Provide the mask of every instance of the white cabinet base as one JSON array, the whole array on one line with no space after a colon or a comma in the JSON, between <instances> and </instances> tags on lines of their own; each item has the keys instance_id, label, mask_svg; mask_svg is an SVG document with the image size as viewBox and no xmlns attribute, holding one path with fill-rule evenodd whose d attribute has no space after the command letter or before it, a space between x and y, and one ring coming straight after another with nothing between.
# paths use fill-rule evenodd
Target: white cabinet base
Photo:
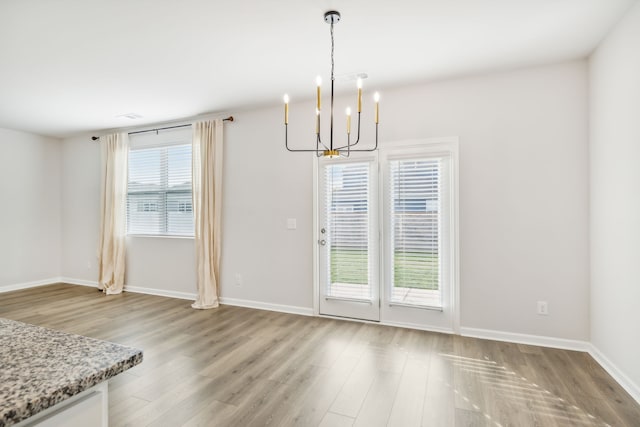
<instances>
[{"instance_id":1,"label":"white cabinet base","mask_svg":"<svg viewBox=\"0 0 640 427\"><path fill-rule=\"evenodd\" d=\"M105 381L39 413L15 425L15 427L84 427L90 426L103 427L108 427L108 382Z\"/></svg>"}]
</instances>

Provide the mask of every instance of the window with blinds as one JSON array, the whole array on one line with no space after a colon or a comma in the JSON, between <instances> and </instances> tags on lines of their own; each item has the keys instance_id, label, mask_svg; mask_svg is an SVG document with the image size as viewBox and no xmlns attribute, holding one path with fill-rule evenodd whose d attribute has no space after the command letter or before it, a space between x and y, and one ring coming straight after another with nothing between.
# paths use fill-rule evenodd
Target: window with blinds
<instances>
[{"instance_id":1,"label":"window with blinds","mask_svg":"<svg viewBox=\"0 0 640 427\"><path fill-rule=\"evenodd\" d=\"M389 200L388 200L391 254L390 264L391 284L391 303L436 307L442 307L441 285L442 275L442 196L442 159L436 158L413 159L389 160Z\"/></svg>"},{"instance_id":2,"label":"window with blinds","mask_svg":"<svg viewBox=\"0 0 640 427\"><path fill-rule=\"evenodd\" d=\"M183 137L166 142L166 138L154 142L150 136L138 140L131 138L128 165L127 223L128 234L143 235L194 236L194 226L192 202L192 153L190 139Z\"/></svg>"},{"instance_id":3,"label":"window with blinds","mask_svg":"<svg viewBox=\"0 0 640 427\"><path fill-rule=\"evenodd\" d=\"M369 214L370 208L369 193L370 167L368 163L349 163L347 164L326 164L324 182L326 187L324 192L326 196L327 240L329 246L327 268L328 285L327 296L344 298L371 299L369 255Z\"/></svg>"}]
</instances>

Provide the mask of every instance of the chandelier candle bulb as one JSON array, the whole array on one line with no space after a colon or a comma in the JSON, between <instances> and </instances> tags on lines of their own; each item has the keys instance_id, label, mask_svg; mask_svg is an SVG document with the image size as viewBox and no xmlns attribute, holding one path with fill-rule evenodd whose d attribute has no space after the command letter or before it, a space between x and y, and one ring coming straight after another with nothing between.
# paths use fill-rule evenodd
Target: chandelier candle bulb
<instances>
[{"instance_id":1,"label":"chandelier candle bulb","mask_svg":"<svg viewBox=\"0 0 640 427\"><path fill-rule=\"evenodd\" d=\"M288 109L289 97L286 93L284 96L285 109L284 107L284 123L285 125L288 124Z\"/></svg>"},{"instance_id":2,"label":"chandelier candle bulb","mask_svg":"<svg viewBox=\"0 0 640 427\"><path fill-rule=\"evenodd\" d=\"M317 86L317 110L320 111L321 109L321 86L322 80L320 76L317 76L316 80Z\"/></svg>"},{"instance_id":3,"label":"chandelier candle bulb","mask_svg":"<svg viewBox=\"0 0 640 427\"><path fill-rule=\"evenodd\" d=\"M362 78L358 78L357 81L358 95L357 99L358 113L362 112L361 111L362 105L362 87L363 81L362 83Z\"/></svg>"},{"instance_id":4,"label":"chandelier candle bulb","mask_svg":"<svg viewBox=\"0 0 640 427\"><path fill-rule=\"evenodd\" d=\"M380 96L378 92L377 91L374 95L375 107L375 123L378 124L379 122L379 102Z\"/></svg>"},{"instance_id":5,"label":"chandelier candle bulb","mask_svg":"<svg viewBox=\"0 0 640 427\"><path fill-rule=\"evenodd\" d=\"M347 107L346 111L347 119L347 134L350 134L351 126L351 111L350 107Z\"/></svg>"}]
</instances>

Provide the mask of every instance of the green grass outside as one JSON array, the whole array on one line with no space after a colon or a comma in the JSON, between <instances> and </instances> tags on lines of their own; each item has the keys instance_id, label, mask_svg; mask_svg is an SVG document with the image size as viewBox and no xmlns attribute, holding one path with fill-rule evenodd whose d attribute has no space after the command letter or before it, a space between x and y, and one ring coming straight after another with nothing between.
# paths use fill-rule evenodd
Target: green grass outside
<instances>
[{"instance_id":1,"label":"green grass outside","mask_svg":"<svg viewBox=\"0 0 640 427\"><path fill-rule=\"evenodd\" d=\"M418 252L396 251L394 255L394 287L437 290L438 276L438 258L436 254L424 252ZM331 283L367 284L367 251L360 249L332 248L330 253L331 271Z\"/></svg>"}]
</instances>

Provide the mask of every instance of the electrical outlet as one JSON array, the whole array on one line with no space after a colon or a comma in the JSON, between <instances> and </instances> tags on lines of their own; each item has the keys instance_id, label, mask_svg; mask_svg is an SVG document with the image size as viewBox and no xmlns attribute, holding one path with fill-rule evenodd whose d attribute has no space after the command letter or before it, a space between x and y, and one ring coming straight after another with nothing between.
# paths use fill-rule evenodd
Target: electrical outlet
<instances>
[{"instance_id":1,"label":"electrical outlet","mask_svg":"<svg viewBox=\"0 0 640 427\"><path fill-rule=\"evenodd\" d=\"M87 263L87 269L91 269L91 263L89 260Z\"/></svg>"},{"instance_id":2,"label":"electrical outlet","mask_svg":"<svg viewBox=\"0 0 640 427\"><path fill-rule=\"evenodd\" d=\"M537 304L537 314L540 315L547 315L549 314L548 309L548 303L545 301L538 301Z\"/></svg>"},{"instance_id":3,"label":"electrical outlet","mask_svg":"<svg viewBox=\"0 0 640 427\"><path fill-rule=\"evenodd\" d=\"M242 286L243 281L242 279L242 275L240 273L236 273L235 278L235 282L236 286Z\"/></svg>"}]
</instances>

